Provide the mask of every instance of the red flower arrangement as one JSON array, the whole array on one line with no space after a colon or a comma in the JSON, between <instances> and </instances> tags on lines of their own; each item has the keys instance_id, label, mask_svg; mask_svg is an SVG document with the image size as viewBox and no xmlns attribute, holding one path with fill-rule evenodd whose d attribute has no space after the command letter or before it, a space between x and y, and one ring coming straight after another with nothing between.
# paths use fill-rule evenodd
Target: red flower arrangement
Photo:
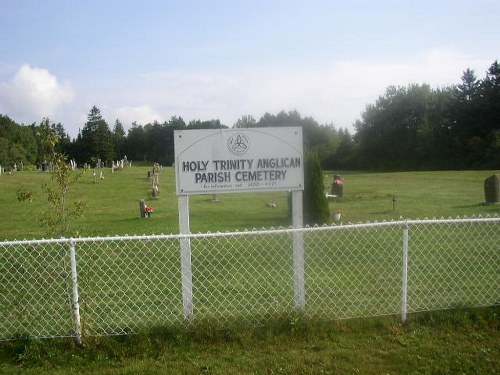
<instances>
[{"instance_id":1,"label":"red flower arrangement","mask_svg":"<svg viewBox=\"0 0 500 375\"><path fill-rule=\"evenodd\" d=\"M151 207L146 206L145 209L146 218L147 216L148 218L151 217L152 211L153 213L153 208Z\"/></svg>"}]
</instances>

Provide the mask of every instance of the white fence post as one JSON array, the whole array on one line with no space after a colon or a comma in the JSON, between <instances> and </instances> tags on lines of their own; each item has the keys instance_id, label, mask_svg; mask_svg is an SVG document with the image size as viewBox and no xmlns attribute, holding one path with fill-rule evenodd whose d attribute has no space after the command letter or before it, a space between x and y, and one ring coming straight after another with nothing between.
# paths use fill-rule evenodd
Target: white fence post
<instances>
[{"instance_id":1,"label":"white fence post","mask_svg":"<svg viewBox=\"0 0 500 375\"><path fill-rule=\"evenodd\" d=\"M295 309L301 311L305 309L305 269L304 256L303 235L303 231L294 231L293 236L293 256L294 278L294 295ZM292 224L295 229L303 227L303 195L302 191L292 191Z\"/></svg>"},{"instance_id":2,"label":"white fence post","mask_svg":"<svg viewBox=\"0 0 500 375\"><path fill-rule=\"evenodd\" d=\"M189 199L188 195L178 195L179 223L180 234L187 236L180 238L181 250L181 277L182 285L183 307L183 313L185 318L189 321L193 319L193 304L192 281L191 249L189 236L187 237L190 234L189 213Z\"/></svg>"},{"instance_id":3,"label":"white fence post","mask_svg":"<svg viewBox=\"0 0 500 375\"><path fill-rule=\"evenodd\" d=\"M409 234L408 225L406 222L403 227L403 253L402 276L402 322L406 324L407 316L407 309L408 275L408 250Z\"/></svg>"},{"instance_id":4,"label":"white fence post","mask_svg":"<svg viewBox=\"0 0 500 375\"><path fill-rule=\"evenodd\" d=\"M76 262L75 243L71 238L69 243L70 249L70 264L71 268L72 290L72 306L74 318L74 329L76 337L76 341L78 345L82 345L81 330L81 323L79 305L79 299L78 286L77 273Z\"/></svg>"}]
</instances>

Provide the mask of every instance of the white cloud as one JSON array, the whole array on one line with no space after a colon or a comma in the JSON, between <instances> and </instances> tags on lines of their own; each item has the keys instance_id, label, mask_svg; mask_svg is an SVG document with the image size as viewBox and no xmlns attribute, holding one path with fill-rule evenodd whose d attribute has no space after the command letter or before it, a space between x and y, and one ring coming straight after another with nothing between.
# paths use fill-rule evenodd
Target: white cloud
<instances>
[{"instance_id":1,"label":"white cloud","mask_svg":"<svg viewBox=\"0 0 500 375\"><path fill-rule=\"evenodd\" d=\"M375 102L389 85L406 86L412 83L428 83L434 88L458 83L464 70L468 68L474 69L481 79L492 61L472 58L449 49L432 49L403 59L371 60L343 60L297 64L264 64L257 66L235 67L223 70L183 70L148 73L138 76L129 76L126 85L127 89L116 88L112 81L100 87L98 82L93 83L91 91L80 93L79 98L84 102L62 108L60 114L67 113L67 118L58 119L73 136L85 122L86 114L94 102L99 107L111 128L115 119L119 119L127 130L134 121L142 125L156 121L162 122L175 115L187 121L198 119L204 120L219 119L226 125L232 126L241 115L253 115L257 120L266 112L275 114L282 110L297 110L304 116L311 116L321 124L333 124L353 130L352 125L361 115L367 105Z\"/></svg>"},{"instance_id":2,"label":"white cloud","mask_svg":"<svg viewBox=\"0 0 500 375\"><path fill-rule=\"evenodd\" d=\"M9 82L0 83L0 112L24 121L37 121L44 117L50 117L54 116L59 108L72 101L75 95L72 87L68 82L60 83L57 78L47 70L24 64Z\"/></svg>"},{"instance_id":3,"label":"white cloud","mask_svg":"<svg viewBox=\"0 0 500 375\"><path fill-rule=\"evenodd\" d=\"M403 60L382 61L356 60L333 61L320 64L313 63L297 66L264 65L256 67L235 68L231 70L210 72L206 71L196 72L183 71L158 73L142 76L137 90L130 91L155 108L167 118L173 115L179 115L188 120L197 118L204 119L218 118L227 125L231 126L241 115L252 114L257 119L266 112L274 113L296 109L304 116L311 116L320 123L324 124L333 122L336 126L350 127L360 116L366 105L374 102L390 85L406 86L412 83L429 83L433 88L447 86L459 82L463 71L469 67L475 70L480 78L491 62L472 58L447 49L433 49Z\"/></svg>"},{"instance_id":4,"label":"white cloud","mask_svg":"<svg viewBox=\"0 0 500 375\"><path fill-rule=\"evenodd\" d=\"M121 107L116 109L114 118L119 119L122 123L129 124L133 122L137 122L137 124L146 125L144 124L152 123L155 121L161 122L163 117L160 114L160 113L148 105L141 105L143 106L127 107ZM109 125L112 126L112 124Z\"/></svg>"}]
</instances>

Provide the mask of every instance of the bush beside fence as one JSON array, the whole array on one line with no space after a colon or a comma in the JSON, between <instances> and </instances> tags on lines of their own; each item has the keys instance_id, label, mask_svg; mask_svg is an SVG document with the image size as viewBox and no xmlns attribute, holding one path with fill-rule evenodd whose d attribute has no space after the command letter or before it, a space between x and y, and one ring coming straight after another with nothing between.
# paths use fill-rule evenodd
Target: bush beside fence
<instances>
[{"instance_id":1,"label":"bush beside fence","mask_svg":"<svg viewBox=\"0 0 500 375\"><path fill-rule=\"evenodd\" d=\"M235 321L247 324L260 324L277 317L289 316L297 311L297 275L303 278L303 305L299 305L300 312L314 319L343 319L401 314L403 321L407 313L455 308L496 305L500 302L500 218L467 218L463 219L415 220L291 229L199 234L32 240L0 242L0 341L24 337L38 338L59 337L72 337L127 334L152 325L183 324L188 320L213 320L222 325ZM187 239L191 244L191 288L192 315L186 316L186 300L181 261L181 243ZM298 265L294 252L294 238L299 233L304 243L303 274L297 271Z\"/></svg>"}]
</instances>

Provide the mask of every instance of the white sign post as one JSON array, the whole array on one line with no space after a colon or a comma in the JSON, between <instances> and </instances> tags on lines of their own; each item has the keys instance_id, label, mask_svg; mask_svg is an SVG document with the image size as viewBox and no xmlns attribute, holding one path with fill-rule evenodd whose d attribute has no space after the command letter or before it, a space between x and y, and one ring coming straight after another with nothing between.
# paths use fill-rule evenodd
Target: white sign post
<instances>
[{"instance_id":1,"label":"white sign post","mask_svg":"<svg viewBox=\"0 0 500 375\"><path fill-rule=\"evenodd\" d=\"M272 128L179 130L174 131L176 190L178 197L180 233L186 235L190 235L189 220L189 205L188 196L192 194L210 194L240 192L273 191L292 191L293 228L303 227L302 204L302 192L304 187L302 127L281 127ZM184 316L189 320L193 318L191 255L189 238L181 239L182 281ZM295 308L302 310L305 305L303 237L301 232L294 232L294 262Z\"/></svg>"}]
</instances>

